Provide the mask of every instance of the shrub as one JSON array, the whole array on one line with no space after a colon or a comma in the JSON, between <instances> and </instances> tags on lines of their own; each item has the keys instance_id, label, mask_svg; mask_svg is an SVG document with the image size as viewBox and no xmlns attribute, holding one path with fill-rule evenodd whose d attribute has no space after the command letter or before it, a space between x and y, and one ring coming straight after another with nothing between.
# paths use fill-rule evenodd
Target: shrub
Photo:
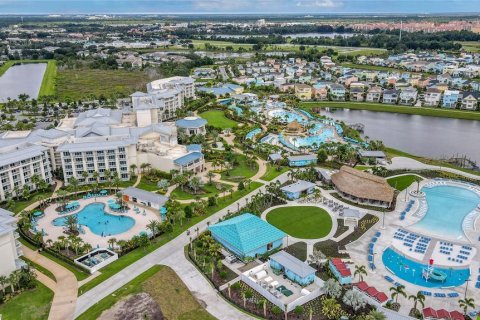
<instances>
[{"instance_id":1,"label":"shrub","mask_svg":"<svg viewBox=\"0 0 480 320\"><path fill-rule=\"evenodd\" d=\"M282 313L282 309L281 308L277 306L273 306L271 310L272 313L276 315L278 315Z\"/></svg>"}]
</instances>

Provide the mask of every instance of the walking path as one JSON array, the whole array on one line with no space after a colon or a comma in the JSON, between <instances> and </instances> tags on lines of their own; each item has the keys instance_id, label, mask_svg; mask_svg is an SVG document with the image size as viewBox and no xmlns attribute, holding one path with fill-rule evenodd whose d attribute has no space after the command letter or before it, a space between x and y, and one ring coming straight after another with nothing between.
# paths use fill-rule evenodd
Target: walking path
<instances>
[{"instance_id":1,"label":"walking path","mask_svg":"<svg viewBox=\"0 0 480 320\"><path fill-rule=\"evenodd\" d=\"M49 259L43 256L37 252L23 245L22 249L26 258L47 269L55 276L56 282L54 285L53 280L43 275L37 279L54 291L54 296L48 319L51 320L59 320L74 319L74 315L77 298L77 281L73 273Z\"/></svg>"},{"instance_id":2,"label":"walking path","mask_svg":"<svg viewBox=\"0 0 480 320\"><path fill-rule=\"evenodd\" d=\"M137 178L134 184L131 186L136 187L140 184L142 178L142 174L140 172L137 176Z\"/></svg>"},{"instance_id":3,"label":"walking path","mask_svg":"<svg viewBox=\"0 0 480 320\"><path fill-rule=\"evenodd\" d=\"M84 294L78 297L75 312L75 317L77 317L99 301L127 283L154 265L159 264L165 264L171 266L178 274L197 298L203 301L207 310L213 315L220 319L253 319L237 309L218 296L216 291L200 273L184 256L184 248L189 242L189 236L183 233L168 243L130 265ZM266 193L266 185L258 188L247 195L190 228L192 231L198 227L201 233L208 227L208 223L214 223L230 212L237 212L238 204L241 208L247 204L247 199L260 192ZM274 179L283 183L288 180L287 172Z\"/></svg>"},{"instance_id":4,"label":"walking path","mask_svg":"<svg viewBox=\"0 0 480 320\"><path fill-rule=\"evenodd\" d=\"M386 166L388 170L405 170L403 169L412 170L435 170L448 172L464 176L465 177L476 180L480 180L480 175L476 175L456 169L448 167L441 166L431 165L426 164L410 158L402 157L393 157L391 163Z\"/></svg>"}]
</instances>

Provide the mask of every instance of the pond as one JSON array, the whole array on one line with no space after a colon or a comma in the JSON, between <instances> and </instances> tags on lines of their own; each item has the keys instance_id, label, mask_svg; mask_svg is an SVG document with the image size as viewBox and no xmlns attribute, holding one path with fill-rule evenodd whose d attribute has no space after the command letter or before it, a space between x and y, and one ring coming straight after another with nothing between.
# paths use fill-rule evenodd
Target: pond
<instances>
[{"instance_id":1,"label":"pond","mask_svg":"<svg viewBox=\"0 0 480 320\"><path fill-rule=\"evenodd\" d=\"M361 110L341 109L333 109L323 114L350 124L361 123L365 125L364 134L371 139L382 140L387 146L416 155L437 159L463 155L480 164L480 148L478 148L478 138L480 134L480 121L423 116Z\"/></svg>"},{"instance_id":2,"label":"pond","mask_svg":"<svg viewBox=\"0 0 480 320\"><path fill-rule=\"evenodd\" d=\"M9 68L0 78L0 102L6 102L8 98L17 99L20 94L25 94L29 95L30 99L37 99L47 65L46 63L33 63L29 64L15 65Z\"/></svg>"}]
</instances>

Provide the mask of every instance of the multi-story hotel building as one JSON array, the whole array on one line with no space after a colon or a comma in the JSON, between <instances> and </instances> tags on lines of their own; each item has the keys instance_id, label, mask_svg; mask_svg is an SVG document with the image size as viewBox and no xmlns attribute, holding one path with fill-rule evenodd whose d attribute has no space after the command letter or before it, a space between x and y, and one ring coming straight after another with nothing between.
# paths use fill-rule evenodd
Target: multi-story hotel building
<instances>
[{"instance_id":1,"label":"multi-story hotel building","mask_svg":"<svg viewBox=\"0 0 480 320\"><path fill-rule=\"evenodd\" d=\"M23 255L23 253L20 248L21 244L18 240L19 236L16 232L16 220L11 212L0 208L0 256L2 260L0 264L0 276L8 276L14 271L26 265L24 261L19 258Z\"/></svg>"}]
</instances>

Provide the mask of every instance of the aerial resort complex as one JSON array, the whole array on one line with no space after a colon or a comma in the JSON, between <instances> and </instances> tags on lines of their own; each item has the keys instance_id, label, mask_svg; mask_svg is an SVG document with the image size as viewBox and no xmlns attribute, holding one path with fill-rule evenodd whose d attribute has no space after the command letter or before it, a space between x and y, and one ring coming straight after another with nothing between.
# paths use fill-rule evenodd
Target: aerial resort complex
<instances>
[{"instance_id":1,"label":"aerial resort complex","mask_svg":"<svg viewBox=\"0 0 480 320\"><path fill-rule=\"evenodd\" d=\"M216 320L409 320L413 319L480 320L480 29L478 1L457 0L403 1L209 1L149 1L146 11L136 15L138 1L109 1L113 15L102 1L81 0L64 9L58 7L61 1L0 1L0 320ZM272 2L279 14L267 14ZM50 15L32 14L39 10Z\"/></svg>"}]
</instances>

